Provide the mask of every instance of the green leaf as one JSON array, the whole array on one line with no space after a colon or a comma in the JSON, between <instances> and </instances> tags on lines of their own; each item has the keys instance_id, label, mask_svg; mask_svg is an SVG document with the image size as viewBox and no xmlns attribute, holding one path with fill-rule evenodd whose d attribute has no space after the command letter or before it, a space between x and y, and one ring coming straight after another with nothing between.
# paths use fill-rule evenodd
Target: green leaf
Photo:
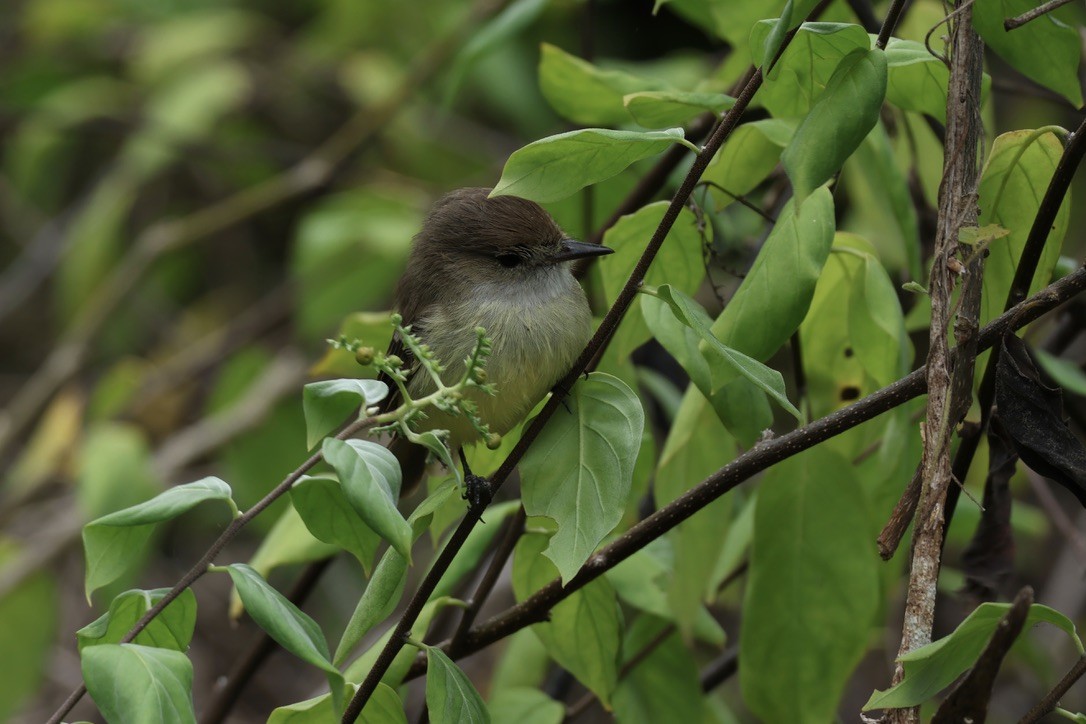
<instances>
[{"instance_id":1,"label":"green leaf","mask_svg":"<svg viewBox=\"0 0 1086 724\"><path fill-rule=\"evenodd\" d=\"M855 354L866 372L881 386L887 386L908 372L910 347L904 325L904 319L895 288L886 271L872 255L865 255L852 275L848 320L849 332Z\"/></svg>"},{"instance_id":2,"label":"green leaf","mask_svg":"<svg viewBox=\"0 0 1086 724\"><path fill-rule=\"evenodd\" d=\"M786 396L784 382L780 373L727 346L714 336L710 330L711 321L704 309L688 296L664 284L656 290L659 298L668 304L676 318L697 333L703 343L710 366L713 387L716 391L740 375L774 399L786 410L800 420L802 416Z\"/></svg>"},{"instance_id":3,"label":"green leaf","mask_svg":"<svg viewBox=\"0 0 1086 724\"><path fill-rule=\"evenodd\" d=\"M351 651L374 626L384 620L392 613L402 596L406 582L408 562L396 549L390 548L385 551L356 606L338 644L333 661L338 665L342 664ZM441 486L420 503L412 513L409 522L412 543L428 529L436 511L440 509L459 488L451 482ZM492 535L496 527L480 525L473 532L483 536ZM465 547L472 540L470 535Z\"/></svg>"},{"instance_id":4,"label":"green leaf","mask_svg":"<svg viewBox=\"0 0 1086 724\"><path fill-rule=\"evenodd\" d=\"M19 583L10 587L0 599L0 621L5 622L0 628L0 650L18 654L0 657L0 721L18 721L17 715L24 706L39 690L39 686L52 670L51 664L57 643L59 596L53 575L49 571L41 570L28 575ZM8 540L0 539L0 575L7 577L14 562L27 552Z\"/></svg>"},{"instance_id":5,"label":"green leaf","mask_svg":"<svg viewBox=\"0 0 1086 724\"><path fill-rule=\"evenodd\" d=\"M1065 391L1082 396L1086 396L1086 373L1077 365L1068 361L1052 355L1042 349L1034 347L1031 352L1045 372Z\"/></svg>"},{"instance_id":6,"label":"green leaf","mask_svg":"<svg viewBox=\"0 0 1086 724\"><path fill-rule=\"evenodd\" d=\"M972 612L950 635L912 651L899 658L904 667L905 677L901 683L885 691L875 691L862 710L912 706L926 701L948 686L963 672L974 664L1011 604L983 603ZM1083 654L1083 646L1076 632L1074 623L1064 615L1046 606L1033 604L1023 627L1028 629L1039 623L1049 623L1063 631L1073 640L1079 654Z\"/></svg>"},{"instance_id":7,"label":"green leaf","mask_svg":"<svg viewBox=\"0 0 1086 724\"><path fill-rule=\"evenodd\" d=\"M363 415L366 408L375 404L388 396L388 387L383 382L369 379L338 379L310 383L303 387L303 407L307 431L307 448L311 449L325 436L343 424L347 415L361 406Z\"/></svg>"},{"instance_id":8,"label":"green leaf","mask_svg":"<svg viewBox=\"0 0 1086 724\"><path fill-rule=\"evenodd\" d=\"M492 696L488 707L492 720L499 722L515 722L519 724L561 724L565 716L565 707L538 689L526 687L510 687L497 690Z\"/></svg>"},{"instance_id":9,"label":"green leaf","mask_svg":"<svg viewBox=\"0 0 1086 724\"><path fill-rule=\"evenodd\" d=\"M852 24L815 22L803 24L780 59L765 79L756 99L776 118L805 116L829 87L836 69L845 57L858 50L867 51L870 47L868 35L862 27ZM768 62L771 58L765 56L765 46L778 22L774 20L764 20L754 25L750 35L750 45L759 65Z\"/></svg>"},{"instance_id":10,"label":"green leaf","mask_svg":"<svg viewBox=\"0 0 1086 724\"><path fill-rule=\"evenodd\" d=\"M633 471L644 424L644 414L637 395L617 378L601 373L591 373L587 380L579 380L565 401L570 411L567 415L560 412L551 419L521 462L523 504L528 516L545 516L557 521L558 529L544 553L558 568L564 582L568 582L621 519L631 485Z\"/></svg>"},{"instance_id":11,"label":"green leaf","mask_svg":"<svg viewBox=\"0 0 1086 724\"><path fill-rule=\"evenodd\" d=\"M1084 104L1078 77L1081 49L1081 42L1078 30L1062 22L1048 13L1012 31L1006 31L1003 26L1004 19L1018 16L1036 6L1034 0L1001 0L1001 2L978 2L973 12L973 25L989 47L1018 71L1046 87L1064 96L1077 108Z\"/></svg>"},{"instance_id":12,"label":"green leaf","mask_svg":"<svg viewBox=\"0 0 1086 724\"><path fill-rule=\"evenodd\" d=\"M605 578L597 578L559 603L552 609L549 622L533 625L532 629L555 660L597 696L605 706L610 706L610 697L617 684L617 656L620 649L621 620L614 590ZM548 544L547 535L530 533L521 537L514 552L513 571L513 588L518 601L522 601L544 585L557 577L558 571L542 553Z\"/></svg>"},{"instance_id":13,"label":"green leaf","mask_svg":"<svg viewBox=\"0 0 1086 724\"><path fill-rule=\"evenodd\" d=\"M154 524L177 517L203 501L210 500L226 500L233 507L230 485L215 477L208 477L199 481L174 487L143 503L104 516L87 524L82 531L87 566L85 588L88 601L94 591L121 576L140 555L153 530Z\"/></svg>"},{"instance_id":14,"label":"green leaf","mask_svg":"<svg viewBox=\"0 0 1086 724\"><path fill-rule=\"evenodd\" d=\"M117 423L95 424L88 432L79 451L80 463L79 477L76 493L79 507L85 519L92 520L107 514L148 500L161 491L164 486L154 469L150 447L144 432L134 425Z\"/></svg>"},{"instance_id":15,"label":"green leaf","mask_svg":"<svg viewBox=\"0 0 1086 724\"><path fill-rule=\"evenodd\" d=\"M331 676L330 681L338 678L342 684L340 672L330 663L326 638L316 622L265 581L256 570L245 564L235 563L223 567L230 576L247 611L257 625L285 649L299 658L321 669Z\"/></svg>"},{"instance_id":16,"label":"green leaf","mask_svg":"<svg viewBox=\"0 0 1086 724\"><path fill-rule=\"evenodd\" d=\"M985 264L981 303L980 324L986 324L1002 312L1019 259L1045 191L1049 184L1063 151L1062 142L1053 134L1027 130L1021 130L999 135L993 145L980 179L978 203L981 211L977 225L997 224L1011 233L991 246ZM1069 221L1070 199L1068 194L1054 220L1028 293L1033 294L1047 284L1058 258Z\"/></svg>"},{"instance_id":17,"label":"green leaf","mask_svg":"<svg viewBox=\"0 0 1086 724\"><path fill-rule=\"evenodd\" d=\"M549 0L517 0L504 9L481 28L474 32L454 59L449 75L449 89L446 95L447 101L451 101L470 69L482 58L496 51L504 45L513 41L515 37L535 22L546 7Z\"/></svg>"},{"instance_id":18,"label":"green leaf","mask_svg":"<svg viewBox=\"0 0 1086 724\"><path fill-rule=\"evenodd\" d=\"M342 487L337 480L320 477L302 476L292 487L290 492L292 504L313 536L322 541L346 550L357 558L368 576L373 570L373 559L380 542L380 536L366 525L347 499Z\"/></svg>"},{"instance_id":19,"label":"green leaf","mask_svg":"<svg viewBox=\"0 0 1086 724\"><path fill-rule=\"evenodd\" d=\"M157 724L161 722L179 723L196 722L192 699L192 664L184 654L174 650L154 648L129 643L120 645L106 644L86 648L81 654L83 679L92 698L105 719L113 724Z\"/></svg>"},{"instance_id":20,"label":"green leaf","mask_svg":"<svg viewBox=\"0 0 1086 724\"><path fill-rule=\"evenodd\" d=\"M888 69L887 78L886 100L902 109L926 114L946 124L946 108L949 78L949 70L942 60L930 54L922 42L890 37L885 50ZM990 78L985 74L985 78L990 84Z\"/></svg>"},{"instance_id":21,"label":"green leaf","mask_svg":"<svg viewBox=\"0 0 1086 724\"><path fill-rule=\"evenodd\" d=\"M601 69L550 44L542 43L539 70L540 89L548 102L560 115L573 122L584 125L618 125L629 122L630 116L624 105L624 96L643 91L667 90L667 84L633 75L622 71Z\"/></svg>"},{"instance_id":22,"label":"green leaf","mask_svg":"<svg viewBox=\"0 0 1086 724\"><path fill-rule=\"evenodd\" d=\"M704 695L701 689L699 674L695 660L680 638L673 633L652 649L620 682L614 694L614 713L616 721L626 724L654 724L658 722L704 722ZM627 662L650 645L663 631L666 623L651 616L639 616L625 636L622 649Z\"/></svg>"},{"instance_id":23,"label":"green leaf","mask_svg":"<svg viewBox=\"0 0 1086 724\"><path fill-rule=\"evenodd\" d=\"M736 100L727 94L716 93L663 90L632 93L623 97L623 102L629 114L637 124L647 128L668 128L683 124L707 112L719 113L732 107Z\"/></svg>"},{"instance_id":24,"label":"green leaf","mask_svg":"<svg viewBox=\"0 0 1086 724\"><path fill-rule=\"evenodd\" d=\"M975 246L981 245L985 247L993 241L1009 235L1009 231L995 224L989 224L982 227L972 226L964 226L959 228L958 239L959 243Z\"/></svg>"},{"instance_id":25,"label":"green leaf","mask_svg":"<svg viewBox=\"0 0 1086 724\"><path fill-rule=\"evenodd\" d=\"M267 724L340 724L341 716L337 713L331 693L275 709L268 718ZM356 720L362 724L408 724L401 700L393 688L383 683L378 683L371 697ZM357 685L349 684L347 693L353 695L357 689Z\"/></svg>"},{"instance_id":26,"label":"green leaf","mask_svg":"<svg viewBox=\"0 0 1086 724\"><path fill-rule=\"evenodd\" d=\"M335 665L342 665L349 653L373 627L388 617L398 604L404 590L408 565L406 559L394 549L389 548L384 553L360 598L339 642L334 658Z\"/></svg>"},{"instance_id":27,"label":"green leaf","mask_svg":"<svg viewBox=\"0 0 1086 724\"><path fill-rule=\"evenodd\" d=\"M653 131L622 131L591 128L554 135L534 142L514 152L506 163L501 178L490 196L513 195L543 203L560 200L583 188L615 176L635 162L662 152L675 143L683 144L696 152L697 148L685 140L682 128Z\"/></svg>"},{"instance_id":28,"label":"green leaf","mask_svg":"<svg viewBox=\"0 0 1086 724\"><path fill-rule=\"evenodd\" d=\"M715 155L703 176L704 181L712 182L727 192L723 192L710 186L710 192L717 201L718 210L733 202L735 197L747 195L772 174L778 163L781 151L788 143L795 128L794 124L778 119L765 119L740 125L732 134L719 152Z\"/></svg>"},{"instance_id":29,"label":"green leaf","mask_svg":"<svg viewBox=\"0 0 1086 724\"><path fill-rule=\"evenodd\" d=\"M828 257L833 240L835 220L833 198L827 189L817 189L796 210L792 199L783 208L777 221L739 287L711 328L711 332L724 343L757 360L767 360L788 340L807 314L816 284Z\"/></svg>"},{"instance_id":30,"label":"green leaf","mask_svg":"<svg viewBox=\"0 0 1086 724\"><path fill-rule=\"evenodd\" d=\"M619 599L630 606L656 617L677 622L678 615L669 599L667 587L671 585L671 575L676 561L672 543L673 536L659 539L610 570L605 575L615 589ZM690 629L697 638L715 647L722 647L726 639L725 631L699 600L699 611Z\"/></svg>"},{"instance_id":31,"label":"green leaf","mask_svg":"<svg viewBox=\"0 0 1086 724\"><path fill-rule=\"evenodd\" d=\"M411 560L412 530L397 508L402 478L399 464L391 452L377 443L366 440L352 440L344 441L327 437L322 446L322 453L326 461L336 470L347 499L368 526L386 540L407 560Z\"/></svg>"},{"instance_id":32,"label":"green leaf","mask_svg":"<svg viewBox=\"0 0 1086 724\"><path fill-rule=\"evenodd\" d=\"M795 0L787 0L779 18L774 24L764 42L762 56L763 70L769 73L773 70L769 66L775 58L788 31L796 27L807 17L817 4L817 0L799 0L798 5L795 5Z\"/></svg>"},{"instance_id":33,"label":"green leaf","mask_svg":"<svg viewBox=\"0 0 1086 724\"><path fill-rule=\"evenodd\" d=\"M435 431L427 431L418 434L417 441L429 450L436 457L442 462L446 469L450 471L457 481L462 483L462 473L453 460L452 454L446 442Z\"/></svg>"},{"instance_id":34,"label":"green leaf","mask_svg":"<svg viewBox=\"0 0 1086 724\"><path fill-rule=\"evenodd\" d=\"M454 595L460 582L475 571L494 538L503 527L505 521L520 509L520 500L512 500L490 505L486 510L485 519L474 526L461 548L438 582L430 596L430 600L435 600L441 597ZM452 487L453 491L459 492L459 487Z\"/></svg>"},{"instance_id":35,"label":"green leaf","mask_svg":"<svg viewBox=\"0 0 1086 724\"><path fill-rule=\"evenodd\" d=\"M426 647L426 653L428 666L426 678L426 702L431 720L437 724L465 722L465 724L490 723L490 714L478 693L470 681L454 662L438 648Z\"/></svg>"},{"instance_id":36,"label":"green leaf","mask_svg":"<svg viewBox=\"0 0 1086 724\"><path fill-rule=\"evenodd\" d=\"M801 123L787 148L782 152L781 161L792 182L797 202L801 203L816 188L832 178L876 124L886 91L887 69L885 53L878 50L855 50L841 61L822 94Z\"/></svg>"},{"instance_id":37,"label":"green leaf","mask_svg":"<svg viewBox=\"0 0 1086 724\"><path fill-rule=\"evenodd\" d=\"M665 442L655 478L654 492L657 508L662 508L732 460L737 453L735 441L723 426L709 403L696 387L690 386L684 395L682 405ZM704 612L704 604L715 592L707 589L707 584L721 554L726 532L730 526L734 496L722 496L682 523L670 535L674 559L667 592L669 606L685 638L689 639L696 623Z\"/></svg>"},{"instance_id":38,"label":"green leaf","mask_svg":"<svg viewBox=\"0 0 1086 724\"><path fill-rule=\"evenodd\" d=\"M130 590L120 594L114 598L105 614L76 632L79 650L92 646L118 643L146 612L163 599L170 589L162 588L151 590ZM186 652L191 641L196 621L196 599L191 589L186 589L138 634L132 643L151 647Z\"/></svg>"},{"instance_id":39,"label":"green leaf","mask_svg":"<svg viewBox=\"0 0 1086 724\"><path fill-rule=\"evenodd\" d=\"M661 222L670 203L661 201L643 207L634 213L621 217L604 235L602 243L616 251L599 267L605 299L608 305L613 304L637 263L654 232ZM688 209L683 209L668 234L645 278L645 285L671 284L688 295L695 293L705 276L705 269L702 257L702 240L696 217ZM640 302L639 297L623 320L610 343L619 359L623 359L650 338L650 333L636 307Z\"/></svg>"},{"instance_id":40,"label":"green leaf","mask_svg":"<svg viewBox=\"0 0 1086 724\"><path fill-rule=\"evenodd\" d=\"M865 650L879 604L879 566L864 490L848 461L821 445L791 457L771 468L759 486L750 569L740 636L740 681L744 702L763 721L832 722L845 684Z\"/></svg>"},{"instance_id":41,"label":"green leaf","mask_svg":"<svg viewBox=\"0 0 1086 724\"><path fill-rule=\"evenodd\" d=\"M287 506L282 514L265 536L249 561L249 565L266 577L271 571L280 566L304 563L329 557L340 551L339 547L322 542L311 534L294 506Z\"/></svg>"}]
</instances>

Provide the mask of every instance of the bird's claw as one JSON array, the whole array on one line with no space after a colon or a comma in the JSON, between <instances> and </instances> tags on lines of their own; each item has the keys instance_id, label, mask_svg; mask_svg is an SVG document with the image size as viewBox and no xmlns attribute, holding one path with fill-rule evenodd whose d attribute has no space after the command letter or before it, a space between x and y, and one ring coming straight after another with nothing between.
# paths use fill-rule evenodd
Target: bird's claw
<instances>
[{"instance_id":1,"label":"bird's claw","mask_svg":"<svg viewBox=\"0 0 1086 724\"><path fill-rule=\"evenodd\" d=\"M492 499L493 495L493 490L488 479L484 477L471 474L465 475L465 485L463 495L463 499L467 500L471 511L480 513L488 506Z\"/></svg>"}]
</instances>

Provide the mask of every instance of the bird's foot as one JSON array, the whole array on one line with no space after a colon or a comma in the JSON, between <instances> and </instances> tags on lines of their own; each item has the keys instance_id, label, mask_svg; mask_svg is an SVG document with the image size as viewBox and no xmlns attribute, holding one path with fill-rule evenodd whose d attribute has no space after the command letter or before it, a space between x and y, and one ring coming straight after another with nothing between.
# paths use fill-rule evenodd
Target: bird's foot
<instances>
[{"instance_id":1,"label":"bird's foot","mask_svg":"<svg viewBox=\"0 0 1086 724\"><path fill-rule=\"evenodd\" d=\"M491 484L487 478L468 473L465 477L465 486L462 498L468 501L470 511L480 513L480 521L483 522L481 518L481 513L491 502L493 495L493 490Z\"/></svg>"}]
</instances>

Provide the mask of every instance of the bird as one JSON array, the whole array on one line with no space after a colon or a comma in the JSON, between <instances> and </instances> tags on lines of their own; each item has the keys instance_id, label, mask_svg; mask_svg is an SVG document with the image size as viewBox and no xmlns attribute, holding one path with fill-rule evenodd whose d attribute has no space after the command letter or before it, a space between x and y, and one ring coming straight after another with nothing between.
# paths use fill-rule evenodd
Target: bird
<instances>
[{"instance_id":1,"label":"bird","mask_svg":"<svg viewBox=\"0 0 1086 724\"><path fill-rule=\"evenodd\" d=\"M497 388L496 396L471 388L465 393L477 404L479 415L493 433L505 435L523 419L571 367L591 335L592 319L588 301L573 271L576 260L613 253L613 248L572 239L537 202L514 196L491 196L491 188L477 187L454 190L435 202L413 240L405 271L395 290L394 310L443 365L442 382L450 385L463 376L465 361L477 342L476 327L484 327L492 348L486 365L487 381ZM445 429L450 450L459 452L466 476L470 476L461 447L480 438L467 418L431 409L416 430ZM401 495L407 495L422 479L426 464L426 450L401 436L389 443L403 473ZM411 374L405 386L415 400L432 392L436 386L428 374ZM417 369L418 363L397 333L386 354L401 357L404 370ZM401 402L395 394L384 405L391 410Z\"/></svg>"}]
</instances>

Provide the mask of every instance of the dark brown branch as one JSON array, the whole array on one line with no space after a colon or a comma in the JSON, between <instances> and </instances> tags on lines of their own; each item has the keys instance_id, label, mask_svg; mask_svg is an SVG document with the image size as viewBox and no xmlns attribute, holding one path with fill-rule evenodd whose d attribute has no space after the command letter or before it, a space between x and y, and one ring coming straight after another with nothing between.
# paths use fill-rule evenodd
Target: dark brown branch
<instances>
[{"instance_id":1,"label":"dark brown branch","mask_svg":"<svg viewBox=\"0 0 1086 724\"><path fill-rule=\"evenodd\" d=\"M700 680L702 691L708 693L735 674L739 669L738 645L731 647L704 668L701 674Z\"/></svg>"},{"instance_id":2,"label":"dark brown branch","mask_svg":"<svg viewBox=\"0 0 1086 724\"><path fill-rule=\"evenodd\" d=\"M1005 19L1004 24L1004 29L1009 32L1020 27L1045 14L1049 13L1062 6L1071 2L1073 0L1050 0L1016 17Z\"/></svg>"},{"instance_id":3,"label":"dark brown branch","mask_svg":"<svg viewBox=\"0 0 1086 724\"><path fill-rule=\"evenodd\" d=\"M471 598L467 600L461 619L452 638L451 650L455 652L475 621L480 610L492 591L506 563L523 533L526 520L526 510L522 505L509 523L504 536L494 554L489 566L484 574Z\"/></svg>"},{"instance_id":4,"label":"dark brown branch","mask_svg":"<svg viewBox=\"0 0 1086 724\"><path fill-rule=\"evenodd\" d=\"M896 27L908 0L893 0L883 22L876 41L876 47L883 51Z\"/></svg>"},{"instance_id":5,"label":"dark brown branch","mask_svg":"<svg viewBox=\"0 0 1086 724\"><path fill-rule=\"evenodd\" d=\"M1019 724L1033 724L1039 721L1058 706L1060 700L1063 696L1086 672L1086 655L1082 655L1059 682L1024 716L1019 720Z\"/></svg>"},{"instance_id":6,"label":"dark brown branch","mask_svg":"<svg viewBox=\"0 0 1086 724\"><path fill-rule=\"evenodd\" d=\"M484 622L469 633L460 656L471 654L527 626L546 620L547 613L553 606L669 531L716 499L767 468L894 408L926 392L925 368L921 367L900 380L846 407L798 429L759 444L630 529L592 556L577 575L563 587L560 579L553 580L522 602ZM988 349L1015 325L1020 328L1086 290L1086 268L1080 268L989 323L978 334L978 352ZM420 675L426 668L417 662L409 672L409 678ZM448 651L448 641L439 646Z\"/></svg>"}]
</instances>

